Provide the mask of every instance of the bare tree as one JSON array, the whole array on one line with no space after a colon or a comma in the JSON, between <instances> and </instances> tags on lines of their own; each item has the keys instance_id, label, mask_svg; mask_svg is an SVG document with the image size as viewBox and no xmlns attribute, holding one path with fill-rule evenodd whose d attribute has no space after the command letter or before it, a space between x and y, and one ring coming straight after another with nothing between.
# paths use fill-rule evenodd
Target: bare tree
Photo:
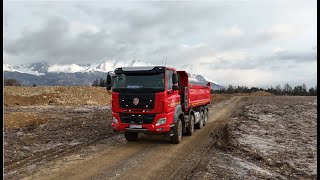
<instances>
[{"instance_id":1,"label":"bare tree","mask_svg":"<svg viewBox=\"0 0 320 180\"><path fill-rule=\"evenodd\" d=\"M99 80L97 79L93 82L92 86L96 87L99 86Z\"/></svg>"},{"instance_id":2,"label":"bare tree","mask_svg":"<svg viewBox=\"0 0 320 180\"><path fill-rule=\"evenodd\" d=\"M282 91L281 88L281 87L282 86L278 85L274 88L276 88L276 91L277 95L280 95Z\"/></svg>"},{"instance_id":3,"label":"bare tree","mask_svg":"<svg viewBox=\"0 0 320 180\"><path fill-rule=\"evenodd\" d=\"M308 92L309 97L310 96L312 96L316 95L315 90L313 87L311 87Z\"/></svg>"},{"instance_id":4,"label":"bare tree","mask_svg":"<svg viewBox=\"0 0 320 180\"><path fill-rule=\"evenodd\" d=\"M15 79L4 79L4 86L21 86L21 83Z\"/></svg>"},{"instance_id":5,"label":"bare tree","mask_svg":"<svg viewBox=\"0 0 320 180\"><path fill-rule=\"evenodd\" d=\"M292 92L292 88L287 82L284 86L284 91L285 95L290 95Z\"/></svg>"}]
</instances>

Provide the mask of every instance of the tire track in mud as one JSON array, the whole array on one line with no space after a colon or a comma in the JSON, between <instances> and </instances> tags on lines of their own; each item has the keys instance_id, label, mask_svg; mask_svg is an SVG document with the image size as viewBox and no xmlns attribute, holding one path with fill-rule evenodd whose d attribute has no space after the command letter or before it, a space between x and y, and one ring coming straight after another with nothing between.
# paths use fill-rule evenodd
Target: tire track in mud
<instances>
[{"instance_id":1,"label":"tire track in mud","mask_svg":"<svg viewBox=\"0 0 320 180\"><path fill-rule=\"evenodd\" d=\"M8 164L4 166L4 171L8 171L19 168L26 165L35 164L41 161L49 161L54 159L58 156L62 156L76 151L87 146L89 146L93 144L102 139L111 138L114 133L105 133L107 134L103 134L96 139L86 142L67 147L63 147L59 146L55 148L40 152L34 156L26 157L18 160L12 163Z\"/></svg>"},{"instance_id":2,"label":"tire track in mud","mask_svg":"<svg viewBox=\"0 0 320 180\"><path fill-rule=\"evenodd\" d=\"M188 142L184 148L174 157L173 162L168 163L164 168L159 168L161 169L160 173L164 175L169 179L192 179L193 171L200 164L206 164L209 160L206 155L210 154L211 147L217 142L219 138L221 139L224 134L224 128L227 121L230 116L234 111L242 97L233 97L227 105L222 107L214 112L210 112L209 123L202 129L198 133L192 140L192 142ZM162 179L154 176L150 179Z\"/></svg>"},{"instance_id":3,"label":"tire track in mud","mask_svg":"<svg viewBox=\"0 0 320 180\"><path fill-rule=\"evenodd\" d=\"M192 176L192 170L201 162L205 160L203 157L207 154L215 140L210 136L210 132L214 131L218 133L219 130L233 112L241 98L242 97L233 97L229 102L216 109L211 109L209 120L209 123L200 130L195 130L193 136L183 136L183 139L181 143L177 145L170 144L169 140L165 141L162 137L150 137L142 136L138 142L129 142L115 147L110 151L104 151L96 153L92 158L88 158L83 161L66 167L61 167L54 175L53 173L49 176L41 177L41 179L112 179L185 179Z\"/></svg>"},{"instance_id":4,"label":"tire track in mud","mask_svg":"<svg viewBox=\"0 0 320 180\"><path fill-rule=\"evenodd\" d=\"M6 145L5 144L7 158L4 162L4 177L8 178L30 173L27 168L30 166L37 166L41 167L42 163L54 160L66 156L71 155L79 150L87 148L101 140L106 140L111 141L115 134L110 130L104 131L103 123L109 120L105 120L110 116L105 116L104 110L111 109L107 106L103 107L101 106L73 107L69 106L65 107L49 106L23 106L21 107L14 107L6 108L6 112L12 113L19 112L33 112L38 114L45 119L47 119L45 123L33 124L34 123L29 124L27 123L22 126L18 126L12 129L8 128L4 130ZM12 157L13 152L18 152L20 156ZM96 131L97 124L100 125L100 131ZM22 148L28 148L24 152ZM33 142L28 140L32 138ZM32 127L31 131L28 127ZM34 148L38 145L38 149ZM64 136L67 138L60 138ZM50 146L51 141L53 145ZM89 123L91 125L85 125Z\"/></svg>"}]
</instances>

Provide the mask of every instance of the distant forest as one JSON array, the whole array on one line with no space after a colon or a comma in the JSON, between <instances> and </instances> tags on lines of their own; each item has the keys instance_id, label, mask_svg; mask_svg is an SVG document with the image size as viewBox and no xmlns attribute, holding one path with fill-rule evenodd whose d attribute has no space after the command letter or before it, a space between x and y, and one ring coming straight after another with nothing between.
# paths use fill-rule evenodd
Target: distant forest
<instances>
[{"instance_id":1,"label":"distant forest","mask_svg":"<svg viewBox=\"0 0 320 180\"><path fill-rule=\"evenodd\" d=\"M101 78L99 79L101 80L97 79L92 83L92 86L96 87L100 86L98 87L106 87L107 81L106 83L106 79Z\"/></svg>"},{"instance_id":2,"label":"distant forest","mask_svg":"<svg viewBox=\"0 0 320 180\"><path fill-rule=\"evenodd\" d=\"M15 79L4 79L3 85L6 86L21 86L21 83Z\"/></svg>"},{"instance_id":3,"label":"distant forest","mask_svg":"<svg viewBox=\"0 0 320 180\"><path fill-rule=\"evenodd\" d=\"M293 87L287 83L282 87L279 85L265 89L264 88L254 87L249 88L245 86L234 86L230 85L226 88L218 90L211 90L211 93L222 94L245 93L250 93L259 91L263 91L268 92L275 95L283 95L304 96L317 96L317 86L307 89L306 85L304 84ZM99 79L101 80L97 79L95 80L92 85L98 87L98 86L102 87L106 87L106 80L102 78Z\"/></svg>"},{"instance_id":4,"label":"distant forest","mask_svg":"<svg viewBox=\"0 0 320 180\"><path fill-rule=\"evenodd\" d=\"M254 87L249 88L245 86L235 86L229 85L228 88L223 89L219 90L212 90L211 93L224 94L243 93L250 93L259 91L263 91L268 92L274 95L284 95L303 96L317 96L317 86L307 89L306 85L304 84L293 87L287 83L282 87L279 85L265 89L264 88Z\"/></svg>"}]
</instances>

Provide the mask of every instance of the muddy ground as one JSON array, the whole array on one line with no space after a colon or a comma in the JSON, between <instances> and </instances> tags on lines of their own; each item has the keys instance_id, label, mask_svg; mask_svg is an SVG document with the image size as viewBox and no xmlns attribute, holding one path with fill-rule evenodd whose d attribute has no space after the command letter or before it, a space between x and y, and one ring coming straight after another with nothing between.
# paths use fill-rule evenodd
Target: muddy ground
<instances>
[{"instance_id":1,"label":"muddy ground","mask_svg":"<svg viewBox=\"0 0 320 180\"><path fill-rule=\"evenodd\" d=\"M20 117L32 119L36 117L37 121L30 122L30 120L27 125L16 128L8 125L11 128L4 128L4 164L7 169L25 163L30 163L34 160L36 160L42 155L51 156L59 154L63 151L74 148L81 145L97 141L100 138L113 134L111 130L111 115L109 111L109 107L103 107L91 106L74 108L76 107L62 107L52 106L48 107L44 106L38 106L34 107L15 107L5 108L5 117L10 122L14 120L26 121ZM35 116L31 116L30 114L35 114Z\"/></svg>"},{"instance_id":2,"label":"muddy ground","mask_svg":"<svg viewBox=\"0 0 320 180\"><path fill-rule=\"evenodd\" d=\"M4 178L9 179L59 179L63 178L74 179L204 179L317 179L317 129L317 97L286 97L272 96L234 97L230 96L213 105L210 109L209 123L202 129L196 131L192 137L184 136L181 145L172 145L167 137L139 135L139 141L127 143L122 134L114 134L111 129L111 118L110 107L106 105L82 105L77 107L68 105L30 105L26 106L16 105L5 107L4 138ZM92 100L87 98L83 102Z\"/></svg>"},{"instance_id":3,"label":"muddy ground","mask_svg":"<svg viewBox=\"0 0 320 180\"><path fill-rule=\"evenodd\" d=\"M226 124L216 132L211 133L212 137L217 139L206 157L194 170L191 177L198 179L283 179L317 179L317 97L247 97L242 99L241 104L234 114Z\"/></svg>"}]
</instances>

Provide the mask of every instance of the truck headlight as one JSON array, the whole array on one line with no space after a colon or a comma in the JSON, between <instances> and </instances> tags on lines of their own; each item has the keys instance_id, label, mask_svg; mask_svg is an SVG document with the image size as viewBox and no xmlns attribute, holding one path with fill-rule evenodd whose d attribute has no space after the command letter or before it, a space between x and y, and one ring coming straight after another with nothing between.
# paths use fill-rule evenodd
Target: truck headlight
<instances>
[{"instance_id":1,"label":"truck headlight","mask_svg":"<svg viewBox=\"0 0 320 180\"><path fill-rule=\"evenodd\" d=\"M164 124L165 124L167 119L165 118L160 118L155 125L158 126Z\"/></svg>"},{"instance_id":2,"label":"truck headlight","mask_svg":"<svg viewBox=\"0 0 320 180\"><path fill-rule=\"evenodd\" d=\"M119 124L119 123L116 117L113 116L112 121L114 124Z\"/></svg>"}]
</instances>

